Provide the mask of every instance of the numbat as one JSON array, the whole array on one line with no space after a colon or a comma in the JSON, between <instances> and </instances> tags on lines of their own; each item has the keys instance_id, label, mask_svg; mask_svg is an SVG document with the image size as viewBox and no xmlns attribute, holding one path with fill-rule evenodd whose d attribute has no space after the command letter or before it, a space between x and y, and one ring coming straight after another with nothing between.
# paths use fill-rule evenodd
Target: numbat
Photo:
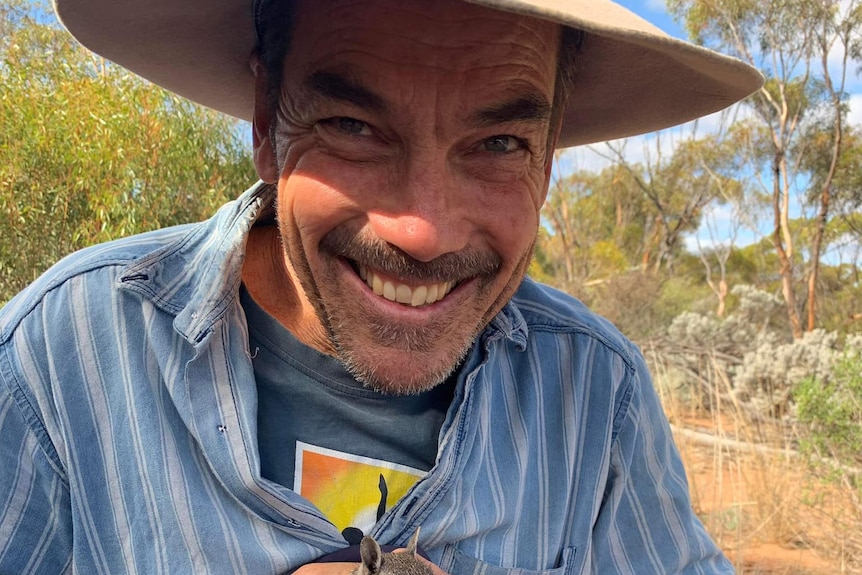
<instances>
[{"instance_id":1,"label":"numbat","mask_svg":"<svg viewBox=\"0 0 862 575\"><path fill-rule=\"evenodd\" d=\"M353 575L433 575L432 570L417 557L417 550L419 530L417 529L404 552L394 553L386 553L382 551L378 543L371 536L365 536L360 543L361 564L353 571Z\"/></svg>"}]
</instances>

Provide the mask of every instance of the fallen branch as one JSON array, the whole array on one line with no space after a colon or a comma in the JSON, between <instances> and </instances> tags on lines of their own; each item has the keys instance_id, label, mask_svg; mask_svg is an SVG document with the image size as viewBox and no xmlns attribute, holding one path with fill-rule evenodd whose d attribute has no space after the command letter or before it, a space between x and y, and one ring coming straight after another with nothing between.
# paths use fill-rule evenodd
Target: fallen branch
<instances>
[{"instance_id":1,"label":"fallen branch","mask_svg":"<svg viewBox=\"0 0 862 575\"><path fill-rule=\"evenodd\" d=\"M674 436L683 438L699 445L732 449L740 452L780 456L788 459L795 458L805 458L806 456L798 451L788 448L778 448L744 441L725 437L719 437L706 433L681 427L671 424L671 428ZM832 459L823 457L814 457L815 461L826 464L849 475L856 476L862 475L862 468L846 465Z\"/></svg>"}]
</instances>

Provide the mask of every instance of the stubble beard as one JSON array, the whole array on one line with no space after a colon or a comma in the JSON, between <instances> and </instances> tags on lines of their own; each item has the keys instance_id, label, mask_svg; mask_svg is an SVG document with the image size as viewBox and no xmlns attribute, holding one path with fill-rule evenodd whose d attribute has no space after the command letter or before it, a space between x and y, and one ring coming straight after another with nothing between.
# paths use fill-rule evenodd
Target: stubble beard
<instances>
[{"instance_id":1,"label":"stubble beard","mask_svg":"<svg viewBox=\"0 0 862 575\"><path fill-rule=\"evenodd\" d=\"M349 327L355 321L348 318L334 318L330 316L328 322L333 326L330 331L332 341L345 368L363 385L378 392L393 395L414 395L429 391L447 379L462 363L474 342L479 330L460 338L461 344L456 340L451 340L446 347L440 350L441 356L449 358L448 362L435 364L424 363L427 369L419 373L414 372L408 375L406 370L401 371L400 377L382 376L390 371L393 366L388 354L369 353L363 344L350 334ZM446 342L446 335L429 337L430 329L409 328L372 323L367 328L371 338L388 348L403 353L403 359L413 365L422 364L423 353L417 350L439 347L440 342ZM411 361L414 356L420 356Z\"/></svg>"},{"instance_id":2,"label":"stubble beard","mask_svg":"<svg viewBox=\"0 0 862 575\"><path fill-rule=\"evenodd\" d=\"M338 358L355 379L371 390L392 395L415 395L432 389L452 375L463 362L486 323L498 310L490 314L479 309L483 302L489 301L489 294L502 266L501 259L497 254L472 251L456 254L447 254L430 262L421 262L382 242L365 238L344 228L336 228L324 237L319 246L326 267L321 277L315 278L300 238L283 229L284 250ZM478 283L478 292L472 300L477 305L469 311L477 318L473 326L448 316L439 318L424 326L401 325L382 318L367 304L342 291L337 262L340 258L358 262L397 277L407 277L426 281L475 278ZM330 285L328 299L322 296L320 284Z\"/></svg>"}]
</instances>

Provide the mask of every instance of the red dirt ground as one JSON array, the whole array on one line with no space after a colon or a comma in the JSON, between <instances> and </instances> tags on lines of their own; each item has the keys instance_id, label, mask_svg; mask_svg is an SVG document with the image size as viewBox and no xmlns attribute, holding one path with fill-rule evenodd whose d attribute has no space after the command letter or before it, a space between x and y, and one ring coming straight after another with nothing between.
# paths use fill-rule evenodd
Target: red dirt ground
<instances>
[{"instance_id":1,"label":"red dirt ground","mask_svg":"<svg viewBox=\"0 0 862 575\"><path fill-rule=\"evenodd\" d=\"M842 573L860 573L841 565L841 560L825 558L815 549L818 535L814 532L823 521L801 517L798 510L807 511L806 506L799 503L806 493L803 487L803 469L770 468L769 463L750 461L743 456L719 455L718 449L693 443L684 437L677 436L676 440L683 457L691 486L693 505L712 535L735 565L740 575L834 575ZM709 422L688 420L682 424L704 430L709 427ZM794 507L784 514L784 507ZM722 474L715 472L720 465Z\"/></svg>"}]
</instances>

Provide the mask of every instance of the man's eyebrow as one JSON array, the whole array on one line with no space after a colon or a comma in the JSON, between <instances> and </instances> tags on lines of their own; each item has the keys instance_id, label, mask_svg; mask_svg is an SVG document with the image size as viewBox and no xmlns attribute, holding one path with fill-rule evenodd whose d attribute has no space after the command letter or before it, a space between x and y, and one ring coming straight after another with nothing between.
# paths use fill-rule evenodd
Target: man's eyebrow
<instances>
[{"instance_id":1,"label":"man's eyebrow","mask_svg":"<svg viewBox=\"0 0 862 575\"><path fill-rule=\"evenodd\" d=\"M350 74L344 74L336 72L318 70L309 75L305 81L306 87L315 93L329 99L348 103L378 113L385 112L388 107L383 98L373 92Z\"/></svg>"},{"instance_id":2,"label":"man's eyebrow","mask_svg":"<svg viewBox=\"0 0 862 575\"><path fill-rule=\"evenodd\" d=\"M549 101L539 94L528 94L526 95L518 96L513 99L475 111L468 118L468 122L479 127L492 126L512 122L534 122L545 121L551 118L552 107Z\"/></svg>"}]
</instances>

